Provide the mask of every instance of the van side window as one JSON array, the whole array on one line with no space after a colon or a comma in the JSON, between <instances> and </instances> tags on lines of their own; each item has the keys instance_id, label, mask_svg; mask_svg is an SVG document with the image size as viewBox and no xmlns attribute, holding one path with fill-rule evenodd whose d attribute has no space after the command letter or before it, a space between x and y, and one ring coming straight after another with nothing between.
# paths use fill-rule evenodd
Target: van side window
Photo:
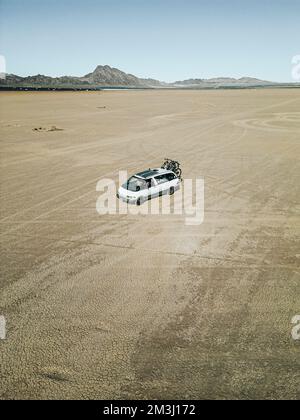
<instances>
[{"instance_id":1,"label":"van side window","mask_svg":"<svg viewBox=\"0 0 300 420\"><path fill-rule=\"evenodd\" d=\"M162 175L155 177L156 181L157 181L158 185L168 182L168 179L166 175Z\"/></svg>"},{"instance_id":2,"label":"van side window","mask_svg":"<svg viewBox=\"0 0 300 420\"><path fill-rule=\"evenodd\" d=\"M148 188L146 181L142 181L137 185L139 185L141 190L144 190Z\"/></svg>"},{"instance_id":3,"label":"van side window","mask_svg":"<svg viewBox=\"0 0 300 420\"><path fill-rule=\"evenodd\" d=\"M171 173L167 174L166 176L169 182L170 181L171 181L175 179L175 175Z\"/></svg>"}]
</instances>

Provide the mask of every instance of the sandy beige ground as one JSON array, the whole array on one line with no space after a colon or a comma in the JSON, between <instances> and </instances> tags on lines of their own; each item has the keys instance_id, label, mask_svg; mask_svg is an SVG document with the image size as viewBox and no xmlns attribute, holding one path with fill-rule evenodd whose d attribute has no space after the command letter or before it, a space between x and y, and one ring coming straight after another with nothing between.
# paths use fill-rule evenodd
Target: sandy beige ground
<instances>
[{"instance_id":1,"label":"sandy beige ground","mask_svg":"<svg viewBox=\"0 0 300 420\"><path fill-rule=\"evenodd\" d=\"M291 317L300 313L299 236L299 178L300 92L296 90L203 91L201 92L168 91L80 93L0 93L1 149L1 212L0 216L1 252L1 281L0 314L7 318L8 335L6 341L0 341L1 360L0 391L2 398L300 398L300 345L291 338ZM118 169L134 172L159 164L166 155L181 160L185 178L205 177L205 223L198 227L186 226L182 216L99 216L96 212L96 182L103 177L117 179ZM46 131L54 125L64 131Z\"/></svg>"}]
</instances>

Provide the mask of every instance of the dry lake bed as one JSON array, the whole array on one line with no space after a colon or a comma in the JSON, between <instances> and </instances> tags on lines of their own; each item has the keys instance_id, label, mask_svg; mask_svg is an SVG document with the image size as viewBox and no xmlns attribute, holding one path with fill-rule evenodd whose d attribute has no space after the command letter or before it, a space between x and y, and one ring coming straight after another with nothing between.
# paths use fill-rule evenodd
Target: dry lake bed
<instances>
[{"instance_id":1,"label":"dry lake bed","mask_svg":"<svg viewBox=\"0 0 300 420\"><path fill-rule=\"evenodd\" d=\"M0 190L1 194L0 223L1 248L0 315L6 319L6 340L0 340L0 398L5 399L94 399L230 399L300 399L300 342L292 339L292 318L300 312L300 255L299 244L300 222L300 159L300 91L296 89L173 91L110 91L77 93L49 92L0 93ZM160 165L166 156L181 161L184 178L203 178L205 183L205 220L200 226L189 226L182 215L99 215L96 210L97 181L103 178L117 180L119 170L127 170L129 174Z\"/></svg>"}]
</instances>

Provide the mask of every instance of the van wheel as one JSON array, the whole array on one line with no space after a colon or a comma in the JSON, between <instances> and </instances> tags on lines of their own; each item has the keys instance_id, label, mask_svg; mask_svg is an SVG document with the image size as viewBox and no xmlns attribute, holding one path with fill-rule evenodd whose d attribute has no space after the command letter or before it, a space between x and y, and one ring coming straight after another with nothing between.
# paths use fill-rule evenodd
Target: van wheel
<instances>
[{"instance_id":1,"label":"van wheel","mask_svg":"<svg viewBox=\"0 0 300 420\"><path fill-rule=\"evenodd\" d=\"M176 192L175 191L174 187L171 187L169 193L171 195L172 195Z\"/></svg>"}]
</instances>

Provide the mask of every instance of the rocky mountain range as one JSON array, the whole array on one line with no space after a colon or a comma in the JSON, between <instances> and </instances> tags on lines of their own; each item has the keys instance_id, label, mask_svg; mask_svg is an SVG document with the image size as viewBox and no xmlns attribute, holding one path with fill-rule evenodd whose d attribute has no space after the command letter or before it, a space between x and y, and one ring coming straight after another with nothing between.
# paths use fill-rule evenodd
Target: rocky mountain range
<instances>
[{"instance_id":1,"label":"rocky mountain range","mask_svg":"<svg viewBox=\"0 0 300 420\"><path fill-rule=\"evenodd\" d=\"M39 75L24 77L18 76L11 74L7 74L5 79L0 80L0 87L5 88L46 88L93 89L100 89L105 87L136 88L215 88L259 87L276 85L277 84L253 78L245 77L240 79L228 78L198 79L192 79L171 83L167 83L152 79L139 78L131 74L128 74L120 70L107 65L103 66L98 65L93 72L81 77L70 76L54 77Z\"/></svg>"}]
</instances>

